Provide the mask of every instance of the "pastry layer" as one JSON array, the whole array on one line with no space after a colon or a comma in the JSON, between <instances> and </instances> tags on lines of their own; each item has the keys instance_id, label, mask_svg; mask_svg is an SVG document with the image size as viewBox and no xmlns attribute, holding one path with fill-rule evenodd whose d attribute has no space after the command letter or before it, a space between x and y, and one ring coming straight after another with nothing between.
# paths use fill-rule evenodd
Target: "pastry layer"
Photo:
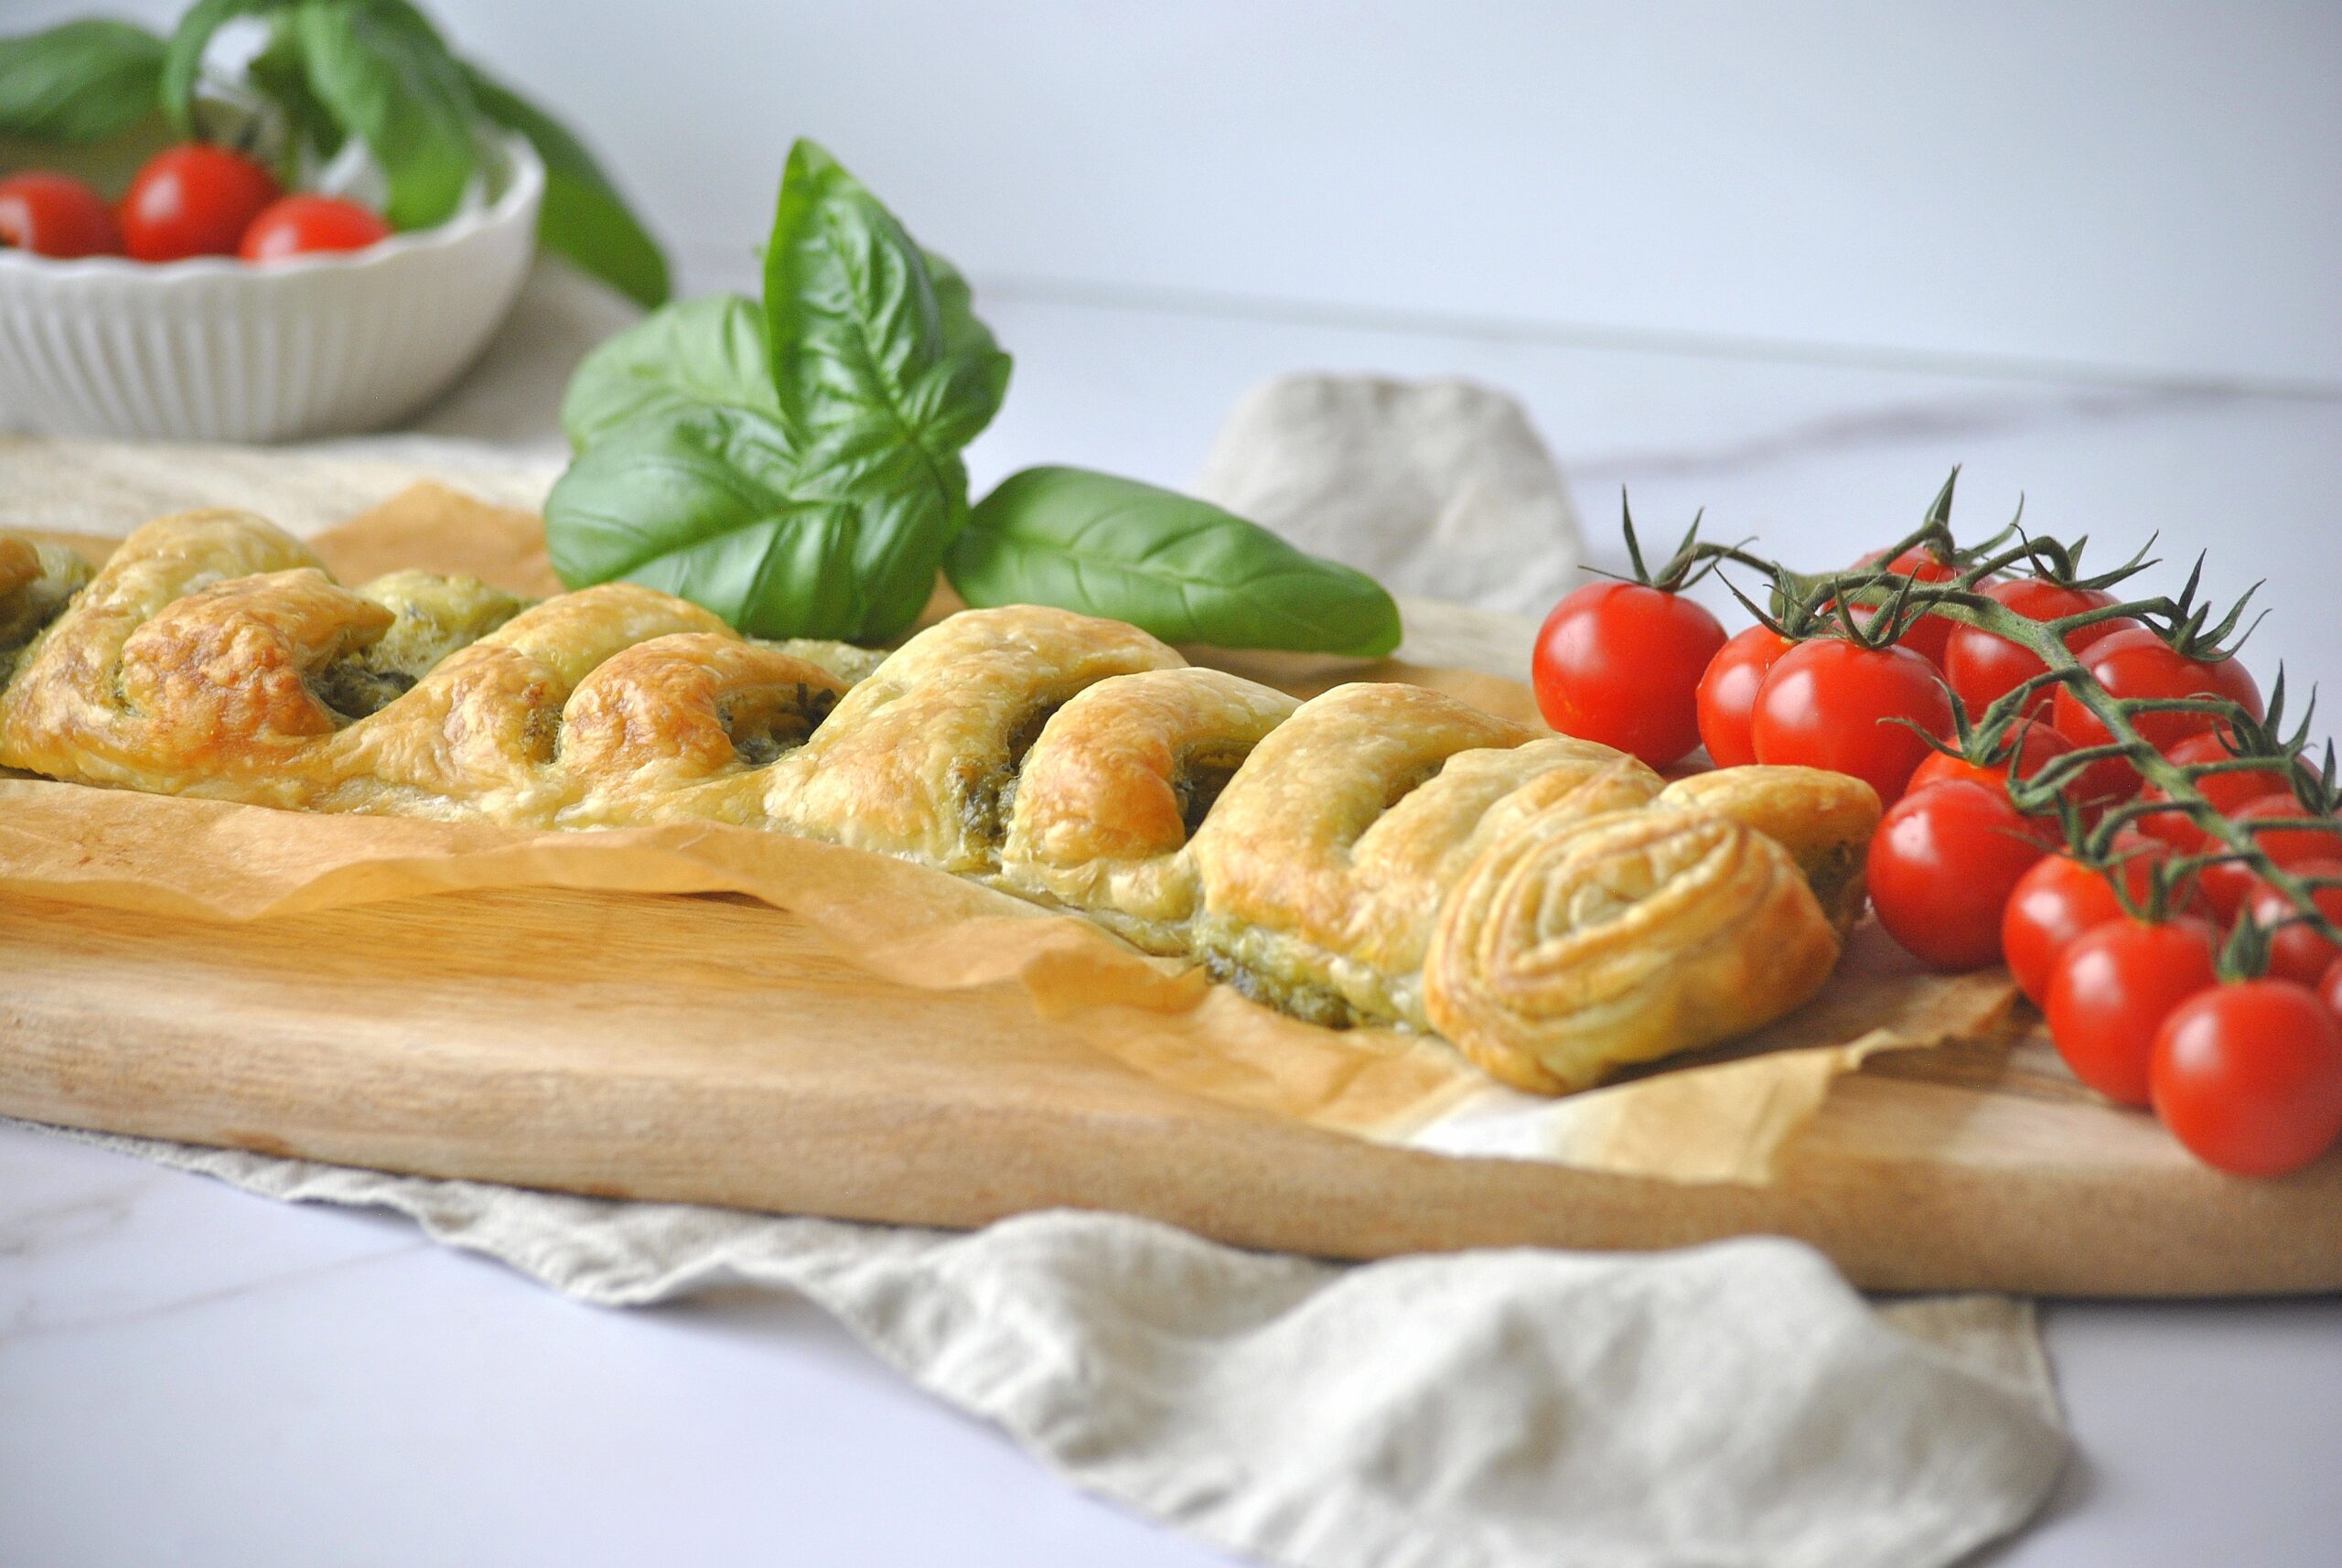
<instances>
[{"instance_id":1,"label":"pastry layer","mask_svg":"<svg viewBox=\"0 0 2342 1568\"><path fill-rule=\"evenodd\" d=\"M1037 606L962 612L885 656L836 644L756 642L689 603L633 584L606 584L530 606L471 580L399 572L354 590L337 585L300 543L256 517L214 510L165 519L138 531L91 581L25 542L0 535L0 657L23 647L0 700L0 763L61 779L305 810L393 813L559 828L711 820L822 839L919 862L1091 918L1151 950L1192 956L1248 993L1312 1021L1434 1029L1507 1082L1547 1091L1585 1087L1617 1066L1719 1039L1778 1017L1823 983L1860 896L1859 865L1879 807L1860 783L1799 768L1735 768L1668 786L1636 759L1593 743L1536 733L1413 685L1342 685L1308 703L1185 660L1137 628Z\"/></svg>"}]
</instances>

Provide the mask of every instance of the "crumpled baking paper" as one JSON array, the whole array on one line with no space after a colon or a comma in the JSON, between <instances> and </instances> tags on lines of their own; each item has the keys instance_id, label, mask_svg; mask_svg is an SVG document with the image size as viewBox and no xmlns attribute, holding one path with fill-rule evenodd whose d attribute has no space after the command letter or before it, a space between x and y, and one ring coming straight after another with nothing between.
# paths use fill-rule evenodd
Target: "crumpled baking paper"
<instances>
[{"instance_id":1,"label":"crumpled baking paper","mask_svg":"<svg viewBox=\"0 0 2342 1568\"><path fill-rule=\"evenodd\" d=\"M1549 1160L1582 1169L1683 1181L1762 1183L1826 1099L1830 1083L1879 1050L1927 1046L1991 1029L2012 995L2000 972L1949 978L1926 973L1875 932L1858 936L1823 997L1775 1026L1725 1047L1668 1062L1629 1082L1555 1101L1495 1086L1435 1038L1383 1029L1326 1030L1258 1006L1175 961L1143 956L1096 928L923 867L855 850L714 824L585 832L540 832L408 819L306 814L19 779L0 781L0 888L183 917L241 919L461 889L548 886L661 894L720 891L748 895L788 911L877 978L929 990L1022 983L1036 1009L1091 1047L1186 1093L1312 1125L1444 1154ZM312 544L345 581L403 566L469 573L519 592L548 591L541 526L531 513L484 505L444 486L418 486ZM1306 694L1343 678L1416 678L1494 703L1526 703L1517 682L1401 661L1275 660L1246 654L1221 660Z\"/></svg>"}]
</instances>

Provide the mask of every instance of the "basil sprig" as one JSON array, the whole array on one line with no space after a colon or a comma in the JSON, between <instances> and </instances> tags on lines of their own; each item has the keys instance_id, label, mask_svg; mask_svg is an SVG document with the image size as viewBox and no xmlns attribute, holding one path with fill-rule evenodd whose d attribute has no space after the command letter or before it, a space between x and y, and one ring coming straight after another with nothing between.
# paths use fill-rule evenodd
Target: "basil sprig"
<instances>
[{"instance_id":1,"label":"basil sprig","mask_svg":"<svg viewBox=\"0 0 2342 1568\"><path fill-rule=\"evenodd\" d=\"M1380 657L1397 646L1400 617L1391 596L1362 573L1303 553L1259 526L1190 497L1074 468L1035 468L1010 478L970 514L962 448L994 419L1005 392L1011 362L973 312L968 284L947 260L920 247L893 214L819 145L800 140L789 157L765 259L763 300L726 295L668 306L600 347L579 366L564 398L562 422L577 456L547 499L547 530L555 569L571 587L624 578L690 597L754 635L886 641L906 630L928 601L940 567L972 606L1042 603L1128 621L1173 641Z\"/></svg>"},{"instance_id":2,"label":"basil sprig","mask_svg":"<svg viewBox=\"0 0 2342 1568\"><path fill-rule=\"evenodd\" d=\"M402 0L305 0L284 15L288 38L306 67L309 92L334 123L366 144L383 171L387 186L384 217L396 229L430 227L453 216L481 159L474 128L479 114L467 81L426 19Z\"/></svg>"},{"instance_id":3,"label":"basil sprig","mask_svg":"<svg viewBox=\"0 0 2342 1568\"><path fill-rule=\"evenodd\" d=\"M564 430L574 451L581 453L624 426L646 417L709 405L737 406L781 417L772 375L763 306L743 295L726 295L677 303L657 311L597 347L584 359L566 389L561 415Z\"/></svg>"},{"instance_id":4,"label":"basil sprig","mask_svg":"<svg viewBox=\"0 0 2342 1568\"><path fill-rule=\"evenodd\" d=\"M971 309L968 289L954 269L922 250L882 203L814 143L799 141L789 157L768 245L763 304L735 297L670 306L599 349L579 367L564 401L564 424L579 455L548 498L545 516L554 567L571 586L623 578L682 594L754 634L884 640L905 630L929 599L943 553L966 520L968 486L959 450L994 416L1005 390L1011 363Z\"/></svg>"},{"instance_id":5,"label":"basil sprig","mask_svg":"<svg viewBox=\"0 0 2342 1568\"><path fill-rule=\"evenodd\" d=\"M958 592L973 606L1044 602L1133 621L1169 641L1377 657L1391 654L1401 639L1400 612L1389 594L1360 571L1301 552L1270 531L1199 499L1123 478L1070 467L1043 467L1013 474L979 504L947 559L946 571Z\"/></svg>"},{"instance_id":6,"label":"basil sprig","mask_svg":"<svg viewBox=\"0 0 2342 1568\"><path fill-rule=\"evenodd\" d=\"M0 135L70 146L87 145L122 134L156 110L165 53L162 39L127 21L92 19L67 23L38 34L0 39Z\"/></svg>"},{"instance_id":7,"label":"basil sprig","mask_svg":"<svg viewBox=\"0 0 2342 1568\"><path fill-rule=\"evenodd\" d=\"M167 41L130 24L92 19L0 41L0 136L43 148L78 147L126 135L160 110L183 137L213 131L202 90L205 56L220 27L245 17L266 25L266 44L245 68L243 86L279 123L288 173L305 152L327 159L352 135L364 142L385 176L387 220L400 230L432 226L452 215L487 155L482 128L500 125L529 140L547 167L538 232L541 243L650 307L670 296L668 266L661 249L582 141L544 110L456 56L428 19L410 0L195 0Z\"/></svg>"}]
</instances>

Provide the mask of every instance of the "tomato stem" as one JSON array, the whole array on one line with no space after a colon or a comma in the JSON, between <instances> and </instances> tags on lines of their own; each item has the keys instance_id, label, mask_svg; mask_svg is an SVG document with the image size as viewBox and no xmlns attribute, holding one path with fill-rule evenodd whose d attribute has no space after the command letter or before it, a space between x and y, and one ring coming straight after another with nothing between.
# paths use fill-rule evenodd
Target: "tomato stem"
<instances>
[{"instance_id":1,"label":"tomato stem","mask_svg":"<svg viewBox=\"0 0 2342 1568\"><path fill-rule=\"evenodd\" d=\"M2278 671L2265 720L2224 697L2118 698L2105 689L2065 639L2077 630L2128 618L2141 622L2181 656L2207 664L2232 658L2259 620L2237 633L2260 584L2239 597L2217 621L2198 597L2205 562L2199 554L2179 595L2130 599L2047 621L2027 618L1977 589L1994 574L2017 569L2067 586L2108 590L2152 566L2153 539L2115 571L2090 578L2079 574L2085 539L2068 542L2022 531L2022 512L1983 546L1961 550L1949 526L1957 468L1952 469L1918 527L1879 554L1883 564L1921 547L1962 569L1948 582L1927 583L1881 565L1813 575L1800 575L1741 545L1716 545L1688 535L1663 575L1683 576L1730 562L1767 574L1775 588L1769 614L1726 583L1760 621L1788 637L1810 637L1821 627L1870 647L1892 643L1922 616L1932 615L1999 636L2033 654L2046 668L1993 703L1972 729L1988 756L2048 690L2061 688L2104 729L2109 740L2051 758L2028 779L2010 779L2012 802L2029 815L2057 810L2076 856L2102 866L2121 864L2111 843L2118 829L2151 815L2184 815L2207 836L2208 851L2157 866L2150 901L2158 918L2176 866L2238 864L2288 897L2299 921L2340 944L2342 929L2317 907L2312 893L2334 880L2295 875L2261 848L2257 832L2290 828L2341 826L2316 819L2334 811L2337 793L2334 746L2328 743L2324 770L2315 776L2296 759L2308 740L2306 715L2297 738L2281 736L2283 670ZM2197 785L2209 773L2283 770L2310 818L2240 822L2218 810ZM2124 759L2162 799L2133 801L2106 811L2090 829L2059 788L2099 761ZM2149 714L2210 714L2232 757L2198 764L2174 763L2141 734L2134 720ZM1874 611L1866 627L1853 621L1854 607Z\"/></svg>"}]
</instances>

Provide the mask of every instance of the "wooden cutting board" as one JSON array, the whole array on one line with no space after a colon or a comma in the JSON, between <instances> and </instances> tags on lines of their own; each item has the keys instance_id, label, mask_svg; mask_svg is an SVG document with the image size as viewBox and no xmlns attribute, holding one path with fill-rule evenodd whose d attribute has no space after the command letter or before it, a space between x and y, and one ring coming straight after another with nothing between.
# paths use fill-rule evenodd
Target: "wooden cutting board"
<instances>
[{"instance_id":1,"label":"wooden cutting board","mask_svg":"<svg viewBox=\"0 0 2342 1568\"><path fill-rule=\"evenodd\" d=\"M443 895L233 925L0 896L0 1113L392 1169L606 1194L940 1225L974 1225L1035 1207L1090 1205L1151 1215L1237 1244L1354 1257L1485 1245L1650 1248L1768 1230L1809 1239L1866 1286L2148 1295L2342 1290L2342 1154L2284 1182L2243 1182L2199 1167L2144 1115L2109 1109L2079 1087L2036 1035L1880 1057L1837 1084L1770 1186L1683 1185L1512 1160L1445 1158L1319 1131L1187 1093L1061 1037L1019 989L923 991L890 984L844 961L791 915L747 900L528 889ZM170 506L247 504L307 532L427 476L404 465L213 448L0 441L0 523L119 532ZM1404 663L1372 669L1263 655L1243 671L1305 693L1343 678L1422 679L1499 709L1519 686L1469 671L1519 671L1533 628L1508 618L1411 600ZM376 559L330 559L351 577L418 561L403 519L445 550L446 491L426 486L374 510ZM540 590L543 561L481 518L478 559L431 563ZM489 489L514 505L531 505L548 476L517 474Z\"/></svg>"},{"instance_id":2,"label":"wooden cutting board","mask_svg":"<svg viewBox=\"0 0 2342 1568\"><path fill-rule=\"evenodd\" d=\"M1068 1050L1017 988L931 993L891 985L842 961L790 915L743 898L512 890L443 895L232 925L0 896L0 1112L341 1163L594 1193L957 1227L1061 1204L1131 1210L1241 1245L1352 1257L1487 1245L1650 1248L1767 1231L1810 1240L1865 1287L2147 1295L2342 1289L2342 1155L2283 1182L2242 1182L2197 1166L2149 1118L2097 1103L2032 1036L1883 1057L1839 1084L1770 1187L1670 1184L1512 1160L1442 1158L1321 1132L1185 1094L1094 1052Z\"/></svg>"}]
</instances>

